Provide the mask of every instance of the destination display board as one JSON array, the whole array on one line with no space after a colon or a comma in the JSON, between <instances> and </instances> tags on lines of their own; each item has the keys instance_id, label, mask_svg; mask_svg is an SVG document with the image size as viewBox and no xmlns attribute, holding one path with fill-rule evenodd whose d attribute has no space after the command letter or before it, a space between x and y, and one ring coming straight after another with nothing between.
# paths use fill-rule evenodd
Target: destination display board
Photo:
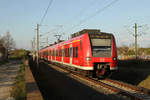
<instances>
[{"instance_id":1,"label":"destination display board","mask_svg":"<svg viewBox=\"0 0 150 100\"><path fill-rule=\"evenodd\" d=\"M107 33L103 33L99 32L101 33L89 33L89 37L92 39L111 39L111 37L112 35Z\"/></svg>"}]
</instances>

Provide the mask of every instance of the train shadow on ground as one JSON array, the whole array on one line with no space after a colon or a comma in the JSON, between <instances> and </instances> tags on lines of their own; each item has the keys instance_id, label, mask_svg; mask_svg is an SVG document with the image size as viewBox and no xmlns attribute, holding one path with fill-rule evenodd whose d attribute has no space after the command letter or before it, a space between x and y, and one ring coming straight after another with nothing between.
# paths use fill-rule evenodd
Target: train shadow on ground
<instances>
[{"instance_id":1,"label":"train shadow on ground","mask_svg":"<svg viewBox=\"0 0 150 100\"><path fill-rule=\"evenodd\" d=\"M31 69L36 81L41 92L43 96L44 100L100 100L98 99L105 100L121 100L117 97L113 95L115 94L105 95L103 94L75 80L65 75L64 74L52 69L51 67L46 64L41 62L39 65L39 67L37 67L35 63L30 60L29 63Z\"/></svg>"},{"instance_id":2,"label":"train shadow on ground","mask_svg":"<svg viewBox=\"0 0 150 100\"><path fill-rule=\"evenodd\" d=\"M119 60L118 63L118 71L112 74L113 75L109 78L113 79L129 83L130 84L137 85L142 81L146 79L150 74L150 60Z\"/></svg>"}]
</instances>

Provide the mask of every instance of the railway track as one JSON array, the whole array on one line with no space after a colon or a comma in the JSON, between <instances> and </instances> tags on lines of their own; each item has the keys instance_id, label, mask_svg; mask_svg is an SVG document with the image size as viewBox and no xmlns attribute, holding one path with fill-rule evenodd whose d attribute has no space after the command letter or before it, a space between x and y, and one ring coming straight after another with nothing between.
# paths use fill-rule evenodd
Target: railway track
<instances>
[{"instance_id":1,"label":"railway track","mask_svg":"<svg viewBox=\"0 0 150 100\"><path fill-rule=\"evenodd\" d=\"M125 96L131 99L136 100L150 100L150 90L145 89L140 87L138 87L125 83L114 80L108 79L104 79L106 80L97 80L105 84L111 86L109 87L113 87L117 90L119 90L118 94L122 96Z\"/></svg>"},{"instance_id":2,"label":"railway track","mask_svg":"<svg viewBox=\"0 0 150 100\"><path fill-rule=\"evenodd\" d=\"M98 80L103 82L105 82L103 83L109 84L115 87L119 87L121 89L132 92L133 93L138 93L148 95L150 95L150 90L140 87L139 87L125 83L115 80L107 79L103 80Z\"/></svg>"},{"instance_id":3,"label":"railway track","mask_svg":"<svg viewBox=\"0 0 150 100\"><path fill-rule=\"evenodd\" d=\"M121 99L121 100L123 99L128 100L126 99L131 100L150 100L150 90L135 86L125 83L114 80L109 79L99 80L96 78L92 78L86 77L77 73L74 71L67 69L63 67L59 67L55 65L49 64L52 68L60 72L64 73L68 76L80 82L93 88L98 91L107 95L107 94L111 94L115 95Z\"/></svg>"}]
</instances>

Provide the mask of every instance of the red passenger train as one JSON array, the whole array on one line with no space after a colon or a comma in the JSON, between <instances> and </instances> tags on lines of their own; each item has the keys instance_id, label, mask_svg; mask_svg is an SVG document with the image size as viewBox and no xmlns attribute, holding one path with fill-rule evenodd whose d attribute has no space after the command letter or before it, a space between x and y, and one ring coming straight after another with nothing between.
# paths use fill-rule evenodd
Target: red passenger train
<instances>
[{"instance_id":1,"label":"red passenger train","mask_svg":"<svg viewBox=\"0 0 150 100\"><path fill-rule=\"evenodd\" d=\"M72 38L66 41L61 42L47 47L40 50L40 58L43 59L50 61L50 62L60 64L68 67L77 71L79 71L86 74L87 75L95 75L100 78L104 78L108 76L113 70L117 70L117 55L115 39L113 35L113 34L102 32L99 31L101 30L87 29L82 30L82 31L72 34Z\"/></svg>"}]
</instances>

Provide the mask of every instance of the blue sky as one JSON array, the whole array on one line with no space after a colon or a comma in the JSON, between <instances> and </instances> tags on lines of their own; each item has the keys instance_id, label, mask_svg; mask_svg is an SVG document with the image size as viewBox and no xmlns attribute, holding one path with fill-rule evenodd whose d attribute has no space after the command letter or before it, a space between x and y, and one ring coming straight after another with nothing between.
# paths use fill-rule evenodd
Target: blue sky
<instances>
[{"instance_id":1,"label":"blue sky","mask_svg":"<svg viewBox=\"0 0 150 100\"><path fill-rule=\"evenodd\" d=\"M115 3L109 7L99 13L94 13L102 9L109 4L115 0L53 0L53 1L43 22L43 26L40 26L40 34L43 34L47 32L51 32L49 34L45 34L42 38L49 37L49 43L53 43L56 39L54 36L55 33L62 34L62 39L67 39L71 33L77 32L81 30L86 28L95 29L99 29L102 31L112 33L115 35L118 46L125 45L129 45L133 44L134 40L133 33L134 31L133 26L135 22L139 25L144 27L137 28L140 35L142 31L143 32L147 33L138 37L138 44L142 47L150 47L150 29L145 29L148 27L150 28L150 0L119 0ZM36 24L39 23L47 7L50 0L0 0L0 35L3 36L8 30L16 42L16 46L19 48L31 49L31 41L35 36L35 32ZM79 23L88 18L84 23ZM96 14L93 16L91 15ZM147 26L144 25L147 24Z\"/></svg>"}]
</instances>

